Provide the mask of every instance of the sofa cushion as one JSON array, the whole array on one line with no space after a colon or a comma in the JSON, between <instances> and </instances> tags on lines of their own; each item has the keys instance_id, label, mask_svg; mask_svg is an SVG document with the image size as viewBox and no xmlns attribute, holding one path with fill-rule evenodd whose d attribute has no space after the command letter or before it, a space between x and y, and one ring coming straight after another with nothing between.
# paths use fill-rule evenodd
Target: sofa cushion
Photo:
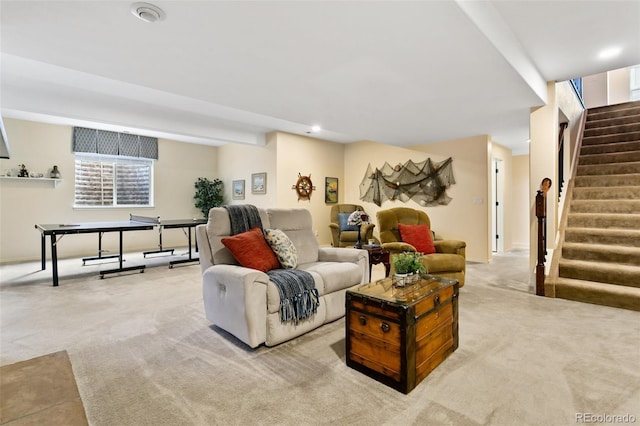
<instances>
[{"instance_id":1,"label":"sofa cushion","mask_svg":"<svg viewBox=\"0 0 640 426\"><path fill-rule=\"evenodd\" d=\"M424 224L420 225L406 225L399 222L398 227L403 242L410 244L415 247L417 251L426 254L431 254L436 253L436 250L433 241L432 235L428 225Z\"/></svg>"},{"instance_id":2,"label":"sofa cushion","mask_svg":"<svg viewBox=\"0 0 640 426\"><path fill-rule=\"evenodd\" d=\"M361 283L362 279L362 268L357 264L349 262L314 262L310 263L297 265L299 270L304 270L320 277L322 281L322 288L317 287L320 295L328 294L343 289L348 288Z\"/></svg>"},{"instance_id":3,"label":"sofa cushion","mask_svg":"<svg viewBox=\"0 0 640 426\"><path fill-rule=\"evenodd\" d=\"M341 231L357 231L358 227L355 225L349 225L348 223L348 219L351 213L338 213L339 226Z\"/></svg>"},{"instance_id":4,"label":"sofa cushion","mask_svg":"<svg viewBox=\"0 0 640 426\"><path fill-rule=\"evenodd\" d=\"M298 264L318 261L318 256L319 244L313 230L311 213L305 209L299 208L293 209L274 208L267 210L270 224L269 228L282 230L289 237L296 249L298 257Z\"/></svg>"},{"instance_id":5,"label":"sofa cushion","mask_svg":"<svg viewBox=\"0 0 640 426\"><path fill-rule=\"evenodd\" d=\"M295 268L297 265L297 252L295 247L290 239L282 230L276 229L264 229L264 235L265 239L275 254L282 268L287 269Z\"/></svg>"},{"instance_id":6,"label":"sofa cushion","mask_svg":"<svg viewBox=\"0 0 640 426\"><path fill-rule=\"evenodd\" d=\"M221 239L222 244L229 249L234 257L242 266L266 272L272 269L280 268L279 262L276 256L264 237L260 228L256 227L249 231Z\"/></svg>"}]
</instances>

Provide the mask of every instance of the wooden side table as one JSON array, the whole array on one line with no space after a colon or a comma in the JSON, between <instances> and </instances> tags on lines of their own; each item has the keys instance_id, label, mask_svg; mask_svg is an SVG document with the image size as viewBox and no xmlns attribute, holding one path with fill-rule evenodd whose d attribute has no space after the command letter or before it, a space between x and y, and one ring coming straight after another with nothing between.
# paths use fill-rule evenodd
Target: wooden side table
<instances>
[{"instance_id":1,"label":"wooden side table","mask_svg":"<svg viewBox=\"0 0 640 426\"><path fill-rule=\"evenodd\" d=\"M372 272L372 266L375 264L384 264L385 270L385 277L388 277L390 272L389 252L378 245L376 246L363 245L363 249L367 249L369 257L369 261L370 277Z\"/></svg>"}]
</instances>

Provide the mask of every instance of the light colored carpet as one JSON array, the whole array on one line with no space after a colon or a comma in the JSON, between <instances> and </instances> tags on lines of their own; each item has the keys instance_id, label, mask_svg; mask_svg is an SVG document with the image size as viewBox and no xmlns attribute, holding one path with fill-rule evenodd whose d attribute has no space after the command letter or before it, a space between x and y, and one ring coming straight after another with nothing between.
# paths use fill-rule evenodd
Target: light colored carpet
<instances>
[{"instance_id":1,"label":"light colored carpet","mask_svg":"<svg viewBox=\"0 0 640 426\"><path fill-rule=\"evenodd\" d=\"M618 415L630 414L640 422L640 312L535 296L531 294L527 252L495 257L491 264L469 264L466 285L460 290L460 348L406 396L345 366L343 318L297 339L272 348L249 349L221 330L210 326L203 313L199 265L169 269L165 267L149 268L144 274L122 275L100 280L96 276L63 278L58 289L43 281L31 283L18 278L5 281L9 267L2 267L3 280L0 291L2 333L0 351L2 365L60 350L68 351L90 425L251 425L255 424L414 425L573 425L579 413Z\"/></svg>"}]
</instances>

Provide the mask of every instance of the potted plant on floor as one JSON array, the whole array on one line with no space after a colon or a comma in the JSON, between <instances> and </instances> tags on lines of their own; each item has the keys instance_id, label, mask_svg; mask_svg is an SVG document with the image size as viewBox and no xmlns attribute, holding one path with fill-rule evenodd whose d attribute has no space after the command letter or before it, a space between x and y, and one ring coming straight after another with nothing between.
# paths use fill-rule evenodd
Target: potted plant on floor
<instances>
[{"instance_id":1,"label":"potted plant on floor","mask_svg":"<svg viewBox=\"0 0 640 426\"><path fill-rule=\"evenodd\" d=\"M208 219L209 210L214 207L220 207L223 203L223 182L217 178L212 181L206 178L199 177L195 183L196 192L194 196L195 202L195 207L201 211L205 219Z\"/></svg>"}]
</instances>

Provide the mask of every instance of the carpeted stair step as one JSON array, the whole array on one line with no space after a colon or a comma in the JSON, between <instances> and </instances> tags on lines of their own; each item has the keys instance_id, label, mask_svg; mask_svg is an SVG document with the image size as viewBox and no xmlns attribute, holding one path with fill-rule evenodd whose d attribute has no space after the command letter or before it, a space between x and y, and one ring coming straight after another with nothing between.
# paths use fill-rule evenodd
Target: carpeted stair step
<instances>
[{"instance_id":1,"label":"carpeted stair step","mask_svg":"<svg viewBox=\"0 0 640 426\"><path fill-rule=\"evenodd\" d=\"M631 132L640 132L640 120L636 121L632 121L621 125L605 126L589 128L584 131L584 137L599 136L615 134ZM629 116L628 120L632 120L636 116Z\"/></svg>"},{"instance_id":2,"label":"carpeted stair step","mask_svg":"<svg viewBox=\"0 0 640 426\"><path fill-rule=\"evenodd\" d=\"M640 122L640 108L638 108L636 113L629 115L619 117L615 117L599 119L590 119L585 122L585 130L590 129L602 127L607 127L618 126L632 123L636 123Z\"/></svg>"},{"instance_id":3,"label":"carpeted stair step","mask_svg":"<svg viewBox=\"0 0 640 426\"><path fill-rule=\"evenodd\" d=\"M562 248L562 258L567 259L624 264L636 266L640 267L640 247L617 246L613 245L605 245L578 243L565 243Z\"/></svg>"},{"instance_id":4,"label":"carpeted stair step","mask_svg":"<svg viewBox=\"0 0 640 426\"><path fill-rule=\"evenodd\" d=\"M618 163L594 165L577 165L576 176L595 175L630 174L636 174L640 173L640 162L631 162L629 163Z\"/></svg>"},{"instance_id":5,"label":"carpeted stair step","mask_svg":"<svg viewBox=\"0 0 640 426\"><path fill-rule=\"evenodd\" d=\"M619 308L640 311L640 288L601 283L597 282L564 278L558 278L555 283L555 293L558 298Z\"/></svg>"},{"instance_id":6,"label":"carpeted stair step","mask_svg":"<svg viewBox=\"0 0 640 426\"><path fill-rule=\"evenodd\" d=\"M559 262L559 277L573 279L621 285L640 288L640 267L629 265L567 259L562 258Z\"/></svg>"},{"instance_id":7,"label":"carpeted stair step","mask_svg":"<svg viewBox=\"0 0 640 426\"><path fill-rule=\"evenodd\" d=\"M604 144L598 145L582 146L580 153L580 155L604 154L618 152L625 152L640 151L640 141L629 141L625 142L621 142Z\"/></svg>"},{"instance_id":8,"label":"carpeted stair step","mask_svg":"<svg viewBox=\"0 0 640 426\"><path fill-rule=\"evenodd\" d=\"M640 102L635 101L621 104L612 105L588 109L587 116L587 121L607 119L610 118L622 117L632 115L640 114Z\"/></svg>"},{"instance_id":9,"label":"carpeted stair step","mask_svg":"<svg viewBox=\"0 0 640 426\"><path fill-rule=\"evenodd\" d=\"M594 213L617 214L640 214L640 200L618 200L614 202L610 200L572 200L570 207L570 213Z\"/></svg>"},{"instance_id":10,"label":"carpeted stair step","mask_svg":"<svg viewBox=\"0 0 640 426\"><path fill-rule=\"evenodd\" d=\"M568 216L567 228L575 227L580 228L601 228L636 229L640 229L640 214L623 214L577 213L570 212Z\"/></svg>"},{"instance_id":11,"label":"carpeted stair step","mask_svg":"<svg viewBox=\"0 0 640 426\"><path fill-rule=\"evenodd\" d=\"M612 186L610 187L574 187L573 194L573 199L577 200L584 199L604 199L608 200L631 199L640 199L640 186Z\"/></svg>"},{"instance_id":12,"label":"carpeted stair step","mask_svg":"<svg viewBox=\"0 0 640 426\"><path fill-rule=\"evenodd\" d=\"M633 247L640 247L640 229L607 229L589 228L573 227L565 229L565 243L581 243L602 244L621 245Z\"/></svg>"},{"instance_id":13,"label":"carpeted stair step","mask_svg":"<svg viewBox=\"0 0 640 426\"><path fill-rule=\"evenodd\" d=\"M623 163L636 162L640 161L640 150L635 151L623 152L598 153L596 154L580 155L578 165L596 165L615 163Z\"/></svg>"},{"instance_id":14,"label":"carpeted stair step","mask_svg":"<svg viewBox=\"0 0 640 426\"><path fill-rule=\"evenodd\" d=\"M628 186L626 185L635 186L640 186L640 173L635 173L636 174L602 175L591 175L577 176L574 181L574 187L605 187Z\"/></svg>"},{"instance_id":15,"label":"carpeted stair step","mask_svg":"<svg viewBox=\"0 0 640 426\"><path fill-rule=\"evenodd\" d=\"M582 145L596 145L608 143L612 143L630 141L640 140L640 131L633 132L627 132L619 133L597 136L583 137Z\"/></svg>"}]
</instances>

